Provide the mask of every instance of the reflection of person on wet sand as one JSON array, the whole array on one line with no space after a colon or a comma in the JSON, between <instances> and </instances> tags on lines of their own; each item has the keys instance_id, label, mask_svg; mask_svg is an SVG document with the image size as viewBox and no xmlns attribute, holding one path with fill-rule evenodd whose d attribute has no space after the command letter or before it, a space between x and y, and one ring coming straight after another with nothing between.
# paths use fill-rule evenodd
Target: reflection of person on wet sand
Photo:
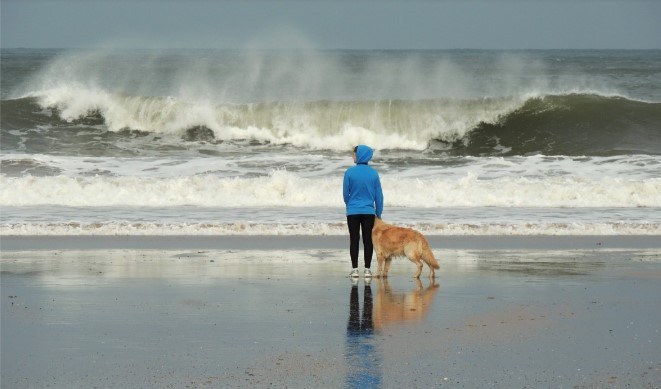
<instances>
[{"instance_id":1,"label":"reflection of person on wet sand","mask_svg":"<svg viewBox=\"0 0 661 389\"><path fill-rule=\"evenodd\" d=\"M366 284L364 288L363 305L362 315L361 315L359 303L359 292L357 284L352 286L350 294L349 318L347 327L346 358L348 366L347 383L347 387L355 387L359 388L370 387L379 387L381 383L379 356L375 349L373 336L374 332L372 315L373 309L372 291L370 285Z\"/></svg>"},{"instance_id":2,"label":"reflection of person on wet sand","mask_svg":"<svg viewBox=\"0 0 661 389\"><path fill-rule=\"evenodd\" d=\"M440 286L432 279L428 287L424 289L421 281L416 279L417 288L407 293L402 292L394 293L391 288L387 279L378 279L378 292L372 318L374 329L378 330L390 324L408 321L418 321L422 319L426 316L431 305L435 294Z\"/></svg>"}]
</instances>

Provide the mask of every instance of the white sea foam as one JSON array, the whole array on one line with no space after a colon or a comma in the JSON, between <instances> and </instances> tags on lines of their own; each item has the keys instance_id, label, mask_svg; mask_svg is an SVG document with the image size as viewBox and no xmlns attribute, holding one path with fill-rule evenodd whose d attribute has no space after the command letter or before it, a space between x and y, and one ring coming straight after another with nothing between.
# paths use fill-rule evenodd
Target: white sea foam
<instances>
[{"instance_id":1,"label":"white sea foam","mask_svg":"<svg viewBox=\"0 0 661 389\"><path fill-rule=\"evenodd\" d=\"M346 222L324 223L270 223L248 222L224 223L175 223L103 222L25 223L5 223L0 225L0 234L29 236L34 235L139 235L276 235L290 236L295 235L321 236L326 235L347 235ZM398 224L404 227L414 228L427 235L454 236L521 235L661 235L661 223L600 222L596 223L538 223L534 222L518 223L418 223Z\"/></svg>"},{"instance_id":2,"label":"white sea foam","mask_svg":"<svg viewBox=\"0 0 661 389\"><path fill-rule=\"evenodd\" d=\"M324 178L342 175L352 164L348 153L332 154L294 149L271 152L256 148L219 145L217 149L207 145L203 149L219 155L210 156L202 154L196 149L178 151L177 155L160 155L149 157L89 157L36 154L8 153L0 156L4 174L12 176L32 174L30 168L37 166L64 176L74 177L79 176L86 177L98 175L122 177L171 178L190 176L212 175L221 178L234 177L263 176L268 172L282 171L303 178ZM480 180L491 180L505 178L547 179L553 177L572 177L578 180L588 181L609 178L624 178L632 182L636 180L642 182L651 178L661 178L661 156L647 155L629 155L606 157L578 157L537 155L506 157L439 157L411 152L377 152L372 163L384 178L390 177L396 180L429 179L460 180L470 176ZM8 172L6 168L12 164L20 174ZM411 163L407 163L412 158L417 158Z\"/></svg>"},{"instance_id":3,"label":"white sea foam","mask_svg":"<svg viewBox=\"0 0 661 389\"><path fill-rule=\"evenodd\" d=\"M303 178L292 172L277 169L266 176L245 178L204 175L161 178L151 177L124 177L104 176L82 177L57 176L45 177L12 177L0 176L0 206L23 206L48 204L67 206L168 206L187 205L217 207L260 206L274 207L281 206L342 207L341 176L329 178ZM661 178L634 180L622 178L598 178L590 179L562 176L533 179L529 178L507 177L485 180L472 173L458 179L431 178L399 179L385 176L382 180L386 206L411 207L460 207L464 206L529 207L661 207Z\"/></svg>"}]
</instances>

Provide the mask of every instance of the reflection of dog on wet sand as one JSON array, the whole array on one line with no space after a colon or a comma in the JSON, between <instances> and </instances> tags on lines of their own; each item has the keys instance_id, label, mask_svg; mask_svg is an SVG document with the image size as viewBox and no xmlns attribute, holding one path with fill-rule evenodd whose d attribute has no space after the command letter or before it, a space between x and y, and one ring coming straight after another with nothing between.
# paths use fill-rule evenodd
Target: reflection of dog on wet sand
<instances>
[{"instance_id":1,"label":"reflection of dog on wet sand","mask_svg":"<svg viewBox=\"0 0 661 389\"><path fill-rule=\"evenodd\" d=\"M431 305L436 291L438 291L439 285L432 280L427 288L423 289L421 281L417 279L417 288L406 293L393 293L387 279L378 280L378 292L372 315L374 328L380 329L389 324L398 323L408 321L417 321L421 320L426 316Z\"/></svg>"},{"instance_id":2,"label":"reflection of dog on wet sand","mask_svg":"<svg viewBox=\"0 0 661 389\"><path fill-rule=\"evenodd\" d=\"M372 232L372 239L378 262L378 269L376 277L387 277L392 258L399 256L405 256L411 261L415 263L418 269L413 278L419 278L423 267L423 261L430 267L430 279L435 276L434 269L439 269L439 265L434 256L425 237L419 232L409 228L403 228L384 223L381 219L377 217Z\"/></svg>"}]
</instances>

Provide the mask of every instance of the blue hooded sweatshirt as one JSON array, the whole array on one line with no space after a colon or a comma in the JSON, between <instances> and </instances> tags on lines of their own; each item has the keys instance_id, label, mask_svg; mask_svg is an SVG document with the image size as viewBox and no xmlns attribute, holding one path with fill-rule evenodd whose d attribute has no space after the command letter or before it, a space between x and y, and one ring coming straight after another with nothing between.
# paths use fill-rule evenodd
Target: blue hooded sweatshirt
<instances>
[{"instance_id":1,"label":"blue hooded sweatshirt","mask_svg":"<svg viewBox=\"0 0 661 389\"><path fill-rule=\"evenodd\" d=\"M348 169L345 173L343 187L343 194L347 215L364 214L374 214L380 218L383 210L383 195L379 176L376 170L367 165L373 155L373 151L370 147L363 145L358 145L356 152L356 165Z\"/></svg>"}]
</instances>

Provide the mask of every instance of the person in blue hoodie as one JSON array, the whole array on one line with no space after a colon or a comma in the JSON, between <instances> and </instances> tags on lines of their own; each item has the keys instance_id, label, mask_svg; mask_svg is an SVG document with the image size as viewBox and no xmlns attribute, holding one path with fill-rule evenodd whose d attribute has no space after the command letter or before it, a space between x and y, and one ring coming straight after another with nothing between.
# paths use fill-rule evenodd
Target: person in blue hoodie
<instances>
[{"instance_id":1,"label":"person in blue hoodie","mask_svg":"<svg viewBox=\"0 0 661 389\"><path fill-rule=\"evenodd\" d=\"M362 229L362 235L364 250L364 276L369 279L372 275L370 268L373 252L373 247L371 235L375 220L375 216L380 218L383 210L383 195L378 172L368 164L373 155L373 149L365 145L359 145L354 148L353 156L355 165L345 172L343 184L343 195L346 206L347 221L350 238L350 253L352 265L351 278L359 278L358 261L360 234Z\"/></svg>"}]
</instances>

